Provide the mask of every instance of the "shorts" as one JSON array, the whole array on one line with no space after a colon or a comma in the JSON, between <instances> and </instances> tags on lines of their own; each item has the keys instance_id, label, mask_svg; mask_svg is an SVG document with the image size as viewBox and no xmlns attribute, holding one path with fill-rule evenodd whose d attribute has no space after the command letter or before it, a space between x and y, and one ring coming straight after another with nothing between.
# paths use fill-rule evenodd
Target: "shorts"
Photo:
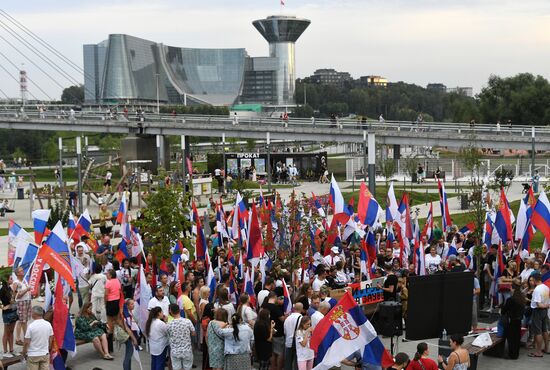
<instances>
[{"instance_id":1,"label":"shorts","mask_svg":"<svg viewBox=\"0 0 550 370\"><path fill-rule=\"evenodd\" d=\"M170 356L172 367L173 370L191 370L193 365L193 355L194 354L190 353L188 355L180 357L176 357L171 355Z\"/></svg>"},{"instance_id":2,"label":"shorts","mask_svg":"<svg viewBox=\"0 0 550 370\"><path fill-rule=\"evenodd\" d=\"M110 301L106 302L106 315L110 317L117 317L120 312L120 301L118 300L112 300L114 301Z\"/></svg>"},{"instance_id":3,"label":"shorts","mask_svg":"<svg viewBox=\"0 0 550 370\"><path fill-rule=\"evenodd\" d=\"M281 337L273 337L272 339L272 343L273 353L279 355L283 355L284 353L284 336L279 336Z\"/></svg>"},{"instance_id":4,"label":"shorts","mask_svg":"<svg viewBox=\"0 0 550 370\"><path fill-rule=\"evenodd\" d=\"M107 180L104 182L104 186L111 186L111 180Z\"/></svg>"},{"instance_id":5,"label":"shorts","mask_svg":"<svg viewBox=\"0 0 550 370\"><path fill-rule=\"evenodd\" d=\"M3 323L6 324L15 324L18 320L17 310L16 309L12 309L10 310L6 310L2 311L2 315Z\"/></svg>"},{"instance_id":6,"label":"shorts","mask_svg":"<svg viewBox=\"0 0 550 370\"><path fill-rule=\"evenodd\" d=\"M17 314L19 317L19 321L22 322L28 322L31 316L31 305L32 301L30 300L24 300L22 301L18 301L17 304Z\"/></svg>"},{"instance_id":7,"label":"shorts","mask_svg":"<svg viewBox=\"0 0 550 370\"><path fill-rule=\"evenodd\" d=\"M548 332L548 314L547 309L537 308L533 310L531 320L530 333L533 335L541 335L546 332Z\"/></svg>"}]
</instances>

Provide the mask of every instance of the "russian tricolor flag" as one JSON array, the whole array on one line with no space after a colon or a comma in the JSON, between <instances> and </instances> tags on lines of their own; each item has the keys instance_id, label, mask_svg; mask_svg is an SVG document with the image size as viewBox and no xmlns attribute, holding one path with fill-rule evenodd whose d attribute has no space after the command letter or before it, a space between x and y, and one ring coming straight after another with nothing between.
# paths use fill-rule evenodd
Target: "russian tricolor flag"
<instances>
[{"instance_id":1,"label":"russian tricolor flag","mask_svg":"<svg viewBox=\"0 0 550 370\"><path fill-rule=\"evenodd\" d=\"M344 199L341 192L339 187L333 175L332 175L330 188L329 201L333 209L335 215L341 213L345 212L344 208L345 206Z\"/></svg>"},{"instance_id":2,"label":"russian tricolor flag","mask_svg":"<svg viewBox=\"0 0 550 370\"><path fill-rule=\"evenodd\" d=\"M494 226L489 213L488 211L486 215L486 220L484 230L484 234L483 241L486 246L489 247L492 245L492 238Z\"/></svg>"},{"instance_id":3,"label":"russian tricolor flag","mask_svg":"<svg viewBox=\"0 0 550 370\"><path fill-rule=\"evenodd\" d=\"M51 211L50 209L39 209L32 212L33 225L34 227L35 242L37 245L41 245L42 241L47 225Z\"/></svg>"},{"instance_id":4,"label":"russian tricolor flag","mask_svg":"<svg viewBox=\"0 0 550 370\"><path fill-rule=\"evenodd\" d=\"M68 234L71 239L74 239L74 233L76 229L76 223L74 217L74 216L70 210L68 218L67 231ZM79 241L79 237L75 238Z\"/></svg>"},{"instance_id":5,"label":"russian tricolor flag","mask_svg":"<svg viewBox=\"0 0 550 370\"><path fill-rule=\"evenodd\" d=\"M85 209L81 216L79 217L77 222L76 224L75 233L80 236L84 235L88 235L91 231L92 221L88 211L88 209Z\"/></svg>"},{"instance_id":6,"label":"russian tricolor flag","mask_svg":"<svg viewBox=\"0 0 550 370\"><path fill-rule=\"evenodd\" d=\"M71 266L69 249L67 243L68 239L65 231L60 221L58 222L50 234L44 245L39 249L38 256L44 259L45 263L49 264L58 274L68 282L73 290L76 290L74 279L72 275L72 266Z\"/></svg>"},{"instance_id":7,"label":"russian tricolor flag","mask_svg":"<svg viewBox=\"0 0 550 370\"><path fill-rule=\"evenodd\" d=\"M365 316L362 310L357 304L350 292L346 292L342 298L316 326L311 338L310 345L315 352L317 365L313 370L327 370L334 366L339 366L341 361L351 355L358 349L363 349L363 361L379 365L385 368L393 365L393 358L385 348L378 337L374 328Z\"/></svg>"},{"instance_id":8,"label":"russian tricolor flag","mask_svg":"<svg viewBox=\"0 0 550 370\"><path fill-rule=\"evenodd\" d=\"M541 192L533 210L531 218L531 222L537 230L541 231L544 235L546 240L550 240L550 203L544 191Z\"/></svg>"},{"instance_id":9,"label":"russian tricolor flag","mask_svg":"<svg viewBox=\"0 0 550 370\"><path fill-rule=\"evenodd\" d=\"M368 189L365 183L363 181L360 186L360 191L358 207L357 213L361 223L372 227L377 220L378 219L378 215L381 209L378 203L374 198Z\"/></svg>"}]
</instances>

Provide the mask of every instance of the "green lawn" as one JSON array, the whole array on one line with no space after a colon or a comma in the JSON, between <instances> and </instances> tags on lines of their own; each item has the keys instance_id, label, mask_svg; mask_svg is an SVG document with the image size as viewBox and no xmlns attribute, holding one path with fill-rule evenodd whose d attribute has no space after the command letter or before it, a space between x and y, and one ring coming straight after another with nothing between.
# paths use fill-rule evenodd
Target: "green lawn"
<instances>
[{"instance_id":1,"label":"green lawn","mask_svg":"<svg viewBox=\"0 0 550 370\"><path fill-rule=\"evenodd\" d=\"M410 205L411 207L422 204L428 203L434 201L439 201L439 193L432 193L413 191L411 192L407 190L409 195ZM386 206L386 201L387 189L385 186L376 186L376 194L375 198L384 210ZM360 184L356 184L356 192L343 192L344 199L347 204L353 195L356 205L359 199L359 188ZM399 202L402 196L404 191L394 186L395 195L398 202ZM447 193L448 198L453 197L458 195L454 193Z\"/></svg>"}]
</instances>

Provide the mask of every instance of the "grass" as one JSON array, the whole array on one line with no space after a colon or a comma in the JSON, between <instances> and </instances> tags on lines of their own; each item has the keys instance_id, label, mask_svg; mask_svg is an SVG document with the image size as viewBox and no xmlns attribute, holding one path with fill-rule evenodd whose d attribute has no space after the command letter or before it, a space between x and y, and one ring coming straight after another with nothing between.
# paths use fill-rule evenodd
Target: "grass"
<instances>
[{"instance_id":1,"label":"grass","mask_svg":"<svg viewBox=\"0 0 550 370\"><path fill-rule=\"evenodd\" d=\"M409 196L410 205L411 207L435 201L439 201L439 193L431 193L412 191L411 193L407 188L407 192ZM384 210L386 206L386 201L387 187L383 186L377 186L376 190L376 194L375 198ZM344 199L347 204L353 195L356 205L359 199L359 184L356 184L356 192L343 192ZM395 187L394 186L395 195L398 202L399 202L402 196L404 191ZM453 197L458 195L454 193L447 193L448 198Z\"/></svg>"}]
</instances>

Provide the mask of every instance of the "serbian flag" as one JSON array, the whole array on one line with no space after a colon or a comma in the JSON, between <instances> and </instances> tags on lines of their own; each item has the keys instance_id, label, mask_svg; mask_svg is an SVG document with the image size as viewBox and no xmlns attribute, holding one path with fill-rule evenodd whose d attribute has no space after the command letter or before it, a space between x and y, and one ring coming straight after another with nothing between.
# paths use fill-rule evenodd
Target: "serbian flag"
<instances>
[{"instance_id":1,"label":"serbian flag","mask_svg":"<svg viewBox=\"0 0 550 370\"><path fill-rule=\"evenodd\" d=\"M254 270L253 268L249 268L247 272L245 272L245 276L244 280L243 291L249 295L251 307L255 307L256 305L256 298L254 288Z\"/></svg>"},{"instance_id":2,"label":"serbian flag","mask_svg":"<svg viewBox=\"0 0 550 370\"><path fill-rule=\"evenodd\" d=\"M72 275L72 269L70 259L70 254L67 242L67 235L60 221L58 222L50 234L44 245L39 249L38 258L41 258L57 272L60 276L66 280L74 291L76 290L74 279Z\"/></svg>"},{"instance_id":3,"label":"serbian flag","mask_svg":"<svg viewBox=\"0 0 550 370\"><path fill-rule=\"evenodd\" d=\"M466 235L472 232L476 229L476 225L475 222L470 222L459 230L459 233Z\"/></svg>"},{"instance_id":4,"label":"serbian flag","mask_svg":"<svg viewBox=\"0 0 550 370\"><path fill-rule=\"evenodd\" d=\"M344 208L345 206L344 199L341 192L339 187L335 179L333 173L332 175L330 187L329 202L333 209L335 215L345 212Z\"/></svg>"},{"instance_id":5,"label":"serbian flag","mask_svg":"<svg viewBox=\"0 0 550 370\"><path fill-rule=\"evenodd\" d=\"M367 225L372 227L377 220L381 208L368 189L365 183L363 181L360 186L359 202L358 205L357 213L360 220L363 225Z\"/></svg>"},{"instance_id":6,"label":"serbian flag","mask_svg":"<svg viewBox=\"0 0 550 370\"><path fill-rule=\"evenodd\" d=\"M207 247L204 233L195 203L193 201L192 205L193 215L193 220L196 224L196 231L197 233L196 240L195 260L202 259L204 261Z\"/></svg>"},{"instance_id":7,"label":"serbian flag","mask_svg":"<svg viewBox=\"0 0 550 370\"><path fill-rule=\"evenodd\" d=\"M434 219L433 221L433 205L434 204L430 203L430 208L427 216L425 225L421 235L421 237L426 237L427 242L431 242L432 238L433 228Z\"/></svg>"},{"instance_id":8,"label":"serbian flag","mask_svg":"<svg viewBox=\"0 0 550 370\"><path fill-rule=\"evenodd\" d=\"M283 310L284 314L290 314L292 310L292 303L288 288L284 279L281 279L283 291L283 298L284 296L283 305Z\"/></svg>"},{"instance_id":9,"label":"serbian flag","mask_svg":"<svg viewBox=\"0 0 550 370\"><path fill-rule=\"evenodd\" d=\"M513 224L512 216L513 218L503 187L501 189L500 201L497 210L495 222L495 227L499 236L503 243L507 243L509 241L513 241L513 235L512 222Z\"/></svg>"},{"instance_id":10,"label":"serbian flag","mask_svg":"<svg viewBox=\"0 0 550 370\"><path fill-rule=\"evenodd\" d=\"M438 187L440 199L440 204L442 219L442 226L444 231L446 231L448 227L452 226L452 222L450 214L449 206L448 205L447 196L444 185L440 180L439 178L437 179L438 183Z\"/></svg>"},{"instance_id":11,"label":"serbian flag","mask_svg":"<svg viewBox=\"0 0 550 370\"><path fill-rule=\"evenodd\" d=\"M206 263L208 271L207 270L207 275L206 284L210 289L210 293L209 300L212 301L214 294L216 290L216 280L215 275L213 271L212 264L210 263L210 259L208 254L206 254Z\"/></svg>"},{"instance_id":12,"label":"serbian flag","mask_svg":"<svg viewBox=\"0 0 550 370\"><path fill-rule=\"evenodd\" d=\"M407 193L403 193L402 199L398 209L399 217L398 223L401 228L402 232L403 239L413 240L412 223L410 213L409 201Z\"/></svg>"},{"instance_id":13,"label":"serbian flag","mask_svg":"<svg viewBox=\"0 0 550 370\"><path fill-rule=\"evenodd\" d=\"M531 218L532 223L535 228L543 233L546 240L550 240L550 203L544 191L541 192L533 210Z\"/></svg>"},{"instance_id":14,"label":"serbian flag","mask_svg":"<svg viewBox=\"0 0 550 370\"><path fill-rule=\"evenodd\" d=\"M377 335L376 331L350 293L346 292L342 298L316 326L311 337L310 346L316 353L317 366L313 370L327 370L334 366L339 366L341 361L351 355L358 349L363 349L363 361L386 368L392 366L394 362L392 356L384 347Z\"/></svg>"},{"instance_id":15,"label":"serbian flag","mask_svg":"<svg viewBox=\"0 0 550 370\"><path fill-rule=\"evenodd\" d=\"M250 261L254 265L256 265L260 257L264 254L264 250L262 242L262 235L259 223L257 210L254 201L251 207L251 216L249 229L248 242L247 260Z\"/></svg>"},{"instance_id":16,"label":"serbian flag","mask_svg":"<svg viewBox=\"0 0 550 370\"><path fill-rule=\"evenodd\" d=\"M32 212L33 225L34 227L35 243L40 246L46 230L47 224L51 211L50 209L39 209Z\"/></svg>"},{"instance_id":17,"label":"serbian flag","mask_svg":"<svg viewBox=\"0 0 550 370\"><path fill-rule=\"evenodd\" d=\"M319 216L323 217L327 217L326 216L325 212L320 202L313 192L312 191L312 196L315 207L317 209Z\"/></svg>"},{"instance_id":18,"label":"serbian flag","mask_svg":"<svg viewBox=\"0 0 550 370\"><path fill-rule=\"evenodd\" d=\"M55 290L54 312L52 324L53 331L56 342L59 347L75 354L76 354L76 342L71 321L69 315L68 305L64 301L63 292L63 288L60 275L58 278Z\"/></svg>"}]
</instances>

